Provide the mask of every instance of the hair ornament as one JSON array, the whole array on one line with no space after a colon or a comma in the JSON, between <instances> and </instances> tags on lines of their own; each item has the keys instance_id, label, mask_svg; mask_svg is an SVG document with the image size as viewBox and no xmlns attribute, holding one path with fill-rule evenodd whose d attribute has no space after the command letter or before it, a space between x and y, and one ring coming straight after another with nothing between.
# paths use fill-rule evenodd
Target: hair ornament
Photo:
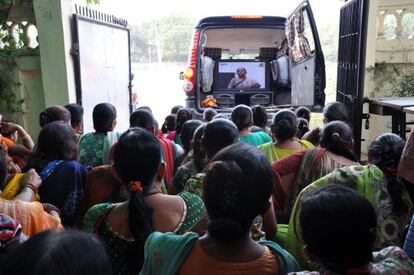
<instances>
[{"instance_id":1,"label":"hair ornament","mask_svg":"<svg viewBox=\"0 0 414 275\"><path fill-rule=\"evenodd\" d=\"M141 182L139 181L131 181L128 185L127 187L128 191L135 193L141 193L143 192L143 188Z\"/></svg>"}]
</instances>

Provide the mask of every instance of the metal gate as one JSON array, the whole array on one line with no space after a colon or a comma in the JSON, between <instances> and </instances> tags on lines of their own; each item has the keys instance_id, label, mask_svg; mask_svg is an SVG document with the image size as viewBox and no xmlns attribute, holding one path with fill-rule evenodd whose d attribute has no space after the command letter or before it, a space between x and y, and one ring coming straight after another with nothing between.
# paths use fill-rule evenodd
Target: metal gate
<instances>
[{"instance_id":1,"label":"metal gate","mask_svg":"<svg viewBox=\"0 0 414 275\"><path fill-rule=\"evenodd\" d=\"M76 82L77 102L84 107L84 131L89 132L93 130L92 117L92 112L95 105L99 103L106 102L113 104L117 110L117 125L116 130L122 132L128 129L129 125L129 117L131 110L131 83L130 36L126 20L85 7L75 5L76 14L73 17L73 40L72 53L75 63L75 76Z\"/></svg>"},{"instance_id":2,"label":"metal gate","mask_svg":"<svg viewBox=\"0 0 414 275\"><path fill-rule=\"evenodd\" d=\"M339 44L338 42L338 65L337 88L337 101L343 102L347 107L353 125L354 143L354 150L358 157L361 153L362 109L364 94L364 76L365 60L366 38L368 15L368 0L352 0L346 2L342 7L340 13Z\"/></svg>"}]
</instances>

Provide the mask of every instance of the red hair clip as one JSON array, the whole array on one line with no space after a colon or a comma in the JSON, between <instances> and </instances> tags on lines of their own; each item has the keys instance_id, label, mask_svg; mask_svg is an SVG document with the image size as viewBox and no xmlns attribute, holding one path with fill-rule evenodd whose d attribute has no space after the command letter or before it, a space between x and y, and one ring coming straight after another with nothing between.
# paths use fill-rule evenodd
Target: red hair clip
<instances>
[{"instance_id":1,"label":"red hair clip","mask_svg":"<svg viewBox=\"0 0 414 275\"><path fill-rule=\"evenodd\" d=\"M143 192L143 188L142 185L140 181L131 181L128 185L128 191L135 193L141 193Z\"/></svg>"}]
</instances>

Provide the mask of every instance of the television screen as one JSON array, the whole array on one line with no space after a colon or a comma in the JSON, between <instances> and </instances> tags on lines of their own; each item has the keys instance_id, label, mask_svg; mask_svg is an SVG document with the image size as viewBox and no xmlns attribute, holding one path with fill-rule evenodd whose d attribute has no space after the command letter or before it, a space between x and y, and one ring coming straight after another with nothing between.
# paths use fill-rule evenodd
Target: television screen
<instances>
[{"instance_id":1,"label":"television screen","mask_svg":"<svg viewBox=\"0 0 414 275\"><path fill-rule=\"evenodd\" d=\"M266 89L266 66L265 62L259 61L220 61L218 64L218 87L220 90L233 89L243 90L246 89Z\"/></svg>"}]
</instances>

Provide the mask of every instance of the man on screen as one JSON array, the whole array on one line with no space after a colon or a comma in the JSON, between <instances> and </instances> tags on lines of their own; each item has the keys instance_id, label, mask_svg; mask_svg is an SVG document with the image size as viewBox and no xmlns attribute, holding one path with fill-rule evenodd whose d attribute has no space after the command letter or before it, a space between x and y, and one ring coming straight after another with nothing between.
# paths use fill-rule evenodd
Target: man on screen
<instances>
[{"instance_id":1,"label":"man on screen","mask_svg":"<svg viewBox=\"0 0 414 275\"><path fill-rule=\"evenodd\" d=\"M260 88L261 85L255 80L253 79L246 78L247 72L246 68L242 67L239 67L236 72L237 73L237 77L233 78L228 85L228 89L241 89Z\"/></svg>"}]
</instances>

